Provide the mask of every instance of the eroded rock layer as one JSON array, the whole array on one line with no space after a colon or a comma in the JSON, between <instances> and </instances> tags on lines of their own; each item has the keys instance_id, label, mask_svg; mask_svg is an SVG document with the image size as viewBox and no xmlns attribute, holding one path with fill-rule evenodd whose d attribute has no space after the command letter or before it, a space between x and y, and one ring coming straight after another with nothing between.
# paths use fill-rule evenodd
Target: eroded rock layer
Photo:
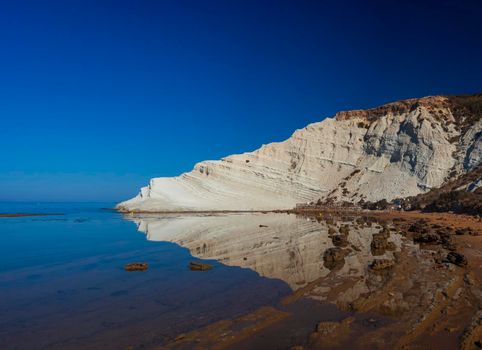
<instances>
[{"instance_id":1,"label":"eroded rock layer","mask_svg":"<svg viewBox=\"0 0 482 350\"><path fill-rule=\"evenodd\" d=\"M440 186L475 168L482 160L482 94L477 95L453 97L436 96L400 101L372 109L341 112L320 122L311 124L297 131L287 140L266 145L253 152L229 156L217 161L204 161L196 164L193 170L177 177L165 178L155 178L134 198L119 204L117 209L129 211L254 210L287 209L304 202L332 198L336 201L359 202L413 196Z\"/></svg>"}]
</instances>

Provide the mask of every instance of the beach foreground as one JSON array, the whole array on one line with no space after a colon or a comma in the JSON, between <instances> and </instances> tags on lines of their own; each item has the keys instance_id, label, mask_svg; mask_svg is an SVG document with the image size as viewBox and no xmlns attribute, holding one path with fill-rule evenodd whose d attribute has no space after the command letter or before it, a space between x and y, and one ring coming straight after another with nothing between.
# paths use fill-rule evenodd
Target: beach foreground
<instances>
[{"instance_id":1,"label":"beach foreground","mask_svg":"<svg viewBox=\"0 0 482 350\"><path fill-rule=\"evenodd\" d=\"M432 346L442 349L477 349L481 335L480 321L482 273L482 223L476 217L448 214L427 214L418 212L317 210L282 213L265 212L223 213L148 213L126 214L92 208L71 208L50 208L44 212L62 212L60 216L3 218L0 222L2 231L0 285L2 296L0 303L0 342L12 349L183 349L202 348L225 349L301 349L424 348Z\"/></svg>"},{"instance_id":2,"label":"beach foreground","mask_svg":"<svg viewBox=\"0 0 482 350\"><path fill-rule=\"evenodd\" d=\"M478 218L449 214L428 214L416 212L375 212L356 217L351 213L324 213L306 212L302 215L310 222L315 221L327 226L328 230L341 231L347 236L346 255L335 264L330 266L325 259L324 265L329 267L329 272L309 281L304 281L289 295L282 298L276 307L262 307L249 314L234 319L224 320L186 334L181 334L165 346L166 349L186 349L198 346L202 348L264 349L271 348L314 349L364 349L369 348L390 349L435 347L442 349L477 349L482 335L481 314L482 286L482 223ZM334 246L341 246L340 232L332 232L331 236ZM359 240L368 240L368 246L357 245L353 236L360 234ZM460 262L449 259L457 254L467 259ZM362 258L367 252L363 248L371 250L367 261ZM437 241L438 232L447 238ZM392 257L387 257L388 249L393 251ZM373 264L374 260L382 261L386 264ZM332 309L322 309L328 305L337 306ZM182 237L183 244L190 246L193 242L187 243ZM369 227L378 232L366 232Z\"/></svg>"}]
</instances>

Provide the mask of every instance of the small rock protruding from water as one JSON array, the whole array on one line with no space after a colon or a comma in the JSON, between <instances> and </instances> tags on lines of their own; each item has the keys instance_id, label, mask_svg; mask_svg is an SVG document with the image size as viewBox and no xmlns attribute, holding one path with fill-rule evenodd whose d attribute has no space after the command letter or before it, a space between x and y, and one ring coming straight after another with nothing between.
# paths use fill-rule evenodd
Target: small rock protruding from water
<instances>
[{"instance_id":1,"label":"small rock protruding from water","mask_svg":"<svg viewBox=\"0 0 482 350\"><path fill-rule=\"evenodd\" d=\"M341 327L348 328L352 322L353 323L356 319L352 317L348 317L338 322L334 321L327 321L319 322L316 326L316 333L326 336L335 331Z\"/></svg>"},{"instance_id":2,"label":"small rock protruding from water","mask_svg":"<svg viewBox=\"0 0 482 350\"><path fill-rule=\"evenodd\" d=\"M455 252L452 251L447 254L447 261L458 266L464 267L467 265L467 261L464 255L456 252Z\"/></svg>"},{"instance_id":3,"label":"small rock protruding from water","mask_svg":"<svg viewBox=\"0 0 482 350\"><path fill-rule=\"evenodd\" d=\"M341 247L345 247L348 245L348 241L345 235L335 235L333 236L332 237L332 242L334 246Z\"/></svg>"},{"instance_id":4,"label":"small rock protruding from water","mask_svg":"<svg viewBox=\"0 0 482 350\"><path fill-rule=\"evenodd\" d=\"M335 235L337 234L337 230L334 228L336 227L330 226L328 228L328 235L331 236Z\"/></svg>"},{"instance_id":5,"label":"small rock protruding from water","mask_svg":"<svg viewBox=\"0 0 482 350\"><path fill-rule=\"evenodd\" d=\"M391 260L387 259L375 259L370 266L371 269L377 271L386 269L391 268L394 264L395 263Z\"/></svg>"},{"instance_id":6,"label":"small rock protruding from water","mask_svg":"<svg viewBox=\"0 0 482 350\"><path fill-rule=\"evenodd\" d=\"M347 235L349 235L350 230L350 226L347 224L343 225L339 228L339 230L340 234Z\"/></svg>"},{"instance_id":7,"label":"small rock protruding from water","mask_svg":"<svg viewBox=\"0 0 482 350\"><path fill-rule=\"evenodd\" d=\"M378 233L373 234L372 239L371 245L371 249L372 255L383 255L388 249L388 251L392 251L396 250L396 247L394 243L390 241L388 241L388 239L390 235L390 231L388 229L384 229Z\"/></svg>"},{"instance_id":8,"label":"small rock protruding from water","mask_svg":"<svg viewBox=\"0 0 482 350\"><path fill-rule=\"evenodd\" d=\"M209 270L213 268L213 265L204 263L196 262L190 262L189 265L190 270L195 271L204 271Z\"/></svg>"},{"instance_id":9,"label":"small rock protruding from water","mask_svg":"<svg viewBox=\"0 0 482 350\"><path fill-rule=\"evenodd\" d=\"M139 271L145 271L147 270L149 266L148 263L142 263L136 262L134 263L129 263L124 266L124 270L128 272Z\"/></svg>"},{"instance_id":10,"label":"small rock protruding from water","mask_svg":"<svg viewBox=\"0 0 482 350\"><path fill-rule=\"evenodd\" d=\"M324 253L323 258L325 267L331 270L338 267L343 267L344 263L345 256L349 254L349 251L345 249L342 249L339 247L328 248Z\"/></svg>"}]
</instances>

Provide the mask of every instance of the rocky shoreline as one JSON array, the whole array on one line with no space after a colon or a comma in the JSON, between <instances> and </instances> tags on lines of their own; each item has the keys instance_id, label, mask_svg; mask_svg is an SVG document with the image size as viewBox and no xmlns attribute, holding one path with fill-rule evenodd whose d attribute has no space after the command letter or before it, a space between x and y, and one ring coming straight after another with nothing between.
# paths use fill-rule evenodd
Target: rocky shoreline
<instances>
[{"instance_id":1,"label":"rocky shoreline","mask_svg":"<svg viewBox=\"0 0 482 350\"><path fill-rule=\"evenodd\" d=\"M279 305L262 308L236 319L221 321L207 327L173 338L163 349L188 349L196 346L223 349L263 348L263 344L278 344L284 348L299 349L344 349L387 348L396 349L436 347L442 349L478 349L482 335L480 315L482 308L482 222L475 217L445 213L428 214L419 212L367 211L312 211L296 212L307 219L326 224L333 244L320 258L331 272L327 275L311 282L281 300ZM349 237L356 231L370 228L373 232L370 247L373 261L365 267L367 274L363 277L341 277L338 273L343 267L346 259L356 258L360 248L350 243ZM301 305L308 300L318 300L323 304L336 305L340 313L346 313L340 320L313 322L313 311L305 310Z\"/></svg>"}]
</instances>

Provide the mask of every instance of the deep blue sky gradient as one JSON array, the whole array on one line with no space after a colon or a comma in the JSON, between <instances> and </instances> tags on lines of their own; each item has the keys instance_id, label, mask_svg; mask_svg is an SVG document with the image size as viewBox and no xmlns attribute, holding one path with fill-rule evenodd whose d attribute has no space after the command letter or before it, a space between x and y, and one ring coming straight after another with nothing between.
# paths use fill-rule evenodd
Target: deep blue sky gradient
<instances>
[{"instance_id":1,"label":"deep blue sky gradient","mask_svg":"<svg viewBox=\"0 0 482 350\"><path fill-rule=\"evenodd\" d=\"M174 176L191 169L196 162L255 149L262 144L287 138L294 130L343 110L365 108L400 99L428 95L482 92L482 6L476 1L235 1L104 1L100 0L38 1L0 1L0 200L97 200L116 201L130 197L153 176Z\"/></svg>"}]
</instances>

